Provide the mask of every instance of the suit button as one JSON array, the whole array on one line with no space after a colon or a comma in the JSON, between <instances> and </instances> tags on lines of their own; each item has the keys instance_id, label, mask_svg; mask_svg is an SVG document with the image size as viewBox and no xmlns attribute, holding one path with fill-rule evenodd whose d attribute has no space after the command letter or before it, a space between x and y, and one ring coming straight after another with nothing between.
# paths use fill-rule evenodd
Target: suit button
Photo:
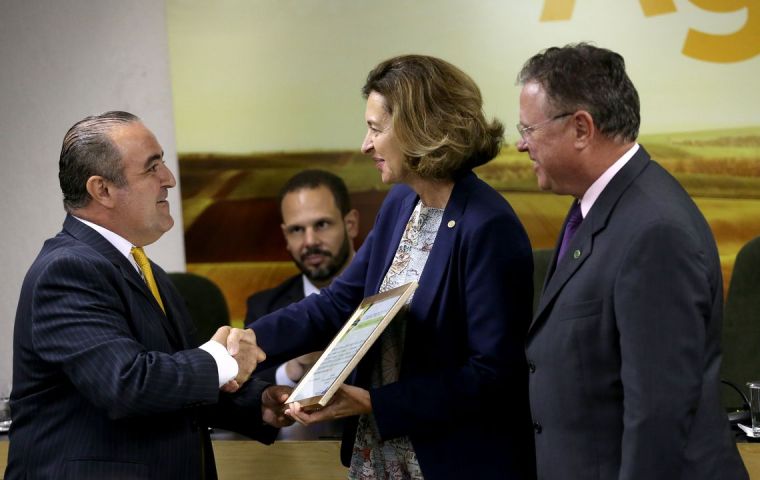
<instances>
[{"instance_id":1,"label":"suit button","mask_svg":"<svg viewBox=\"0 0 760 480\"><path fill-rule=\"evenodd\" d=\"M528 364L529 371L530 373L534 373L536 371L536 367L534 363L530 362Z\"/></svg>"},{"instance_id":2,"label":"suit button","mask_svg":"<svg viewBox=\"0 0 760 480\"><path fill-rule=\"evenodd\" d=\"M534 422L533 426L536 434L540 434L542 431L542 427L540 423L536 422Z\"/></svg>"}]
</instances>

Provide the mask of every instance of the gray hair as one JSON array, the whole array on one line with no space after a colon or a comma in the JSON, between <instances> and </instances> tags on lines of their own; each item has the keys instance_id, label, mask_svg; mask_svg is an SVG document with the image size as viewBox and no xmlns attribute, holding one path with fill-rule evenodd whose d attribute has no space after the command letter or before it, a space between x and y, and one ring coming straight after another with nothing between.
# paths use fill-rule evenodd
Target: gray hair
<instances>
[{"instance_id":1,"label":"gray hair","mask_svg":"<svg viewBox=\"0 0 760 480\"><path fill-rule=\"evenodd\" d=\"M531 82L537 82L545 91L550 105L556 110L556 114L585 110L590 113L597 128L607 137L627 141L634 141L638 135L640 123L640 107L638 93L627 74L623 57L617 53L585 43L580 43L559 47L551 47L530 58L523 67L518 76L518 83L522 85Z\"/></svg>"},{"instance_id":2,"label":"gray hair","mask_svg":"<svg viewBox=\"0 0 760 480\"><path fill-rule=\"evenodd\" d=\"M130 113L121 111L110 111L100 115L87 117L73 125L64 136L59 163L59 181L63 196L64 209L70 213L87 205L91 199L86 187L87 180L93 176L100 176L112 182L120 188L126 185L120 153L108 134L114 127L140 121L138 117Z\"/></svg>"}]
</instances>

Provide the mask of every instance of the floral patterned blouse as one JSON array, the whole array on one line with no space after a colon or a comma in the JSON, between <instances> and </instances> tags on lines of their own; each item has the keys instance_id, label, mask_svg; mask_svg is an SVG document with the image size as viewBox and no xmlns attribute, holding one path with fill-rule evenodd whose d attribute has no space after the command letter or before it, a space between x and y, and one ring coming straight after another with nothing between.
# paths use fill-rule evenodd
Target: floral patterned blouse
<instances>
[{"instance_id":1,"label":"floral patterned blouse","mask_svg":"<svg viewBox=\"0 0 760 480\"><path fill-rule=\"evenodd\" d=\"M377 427L373 414L360 416L349 473L349 479L376 480L422 480L423 476L415 453L409 438L405 436L382 441L379 436ZM426 207L420 199L408 221L391 265L380 287L380 293L414 281L419 280L435 240L443 215L443 209ZM372 374L372 386L377 387L398 381L405 334L406 320L404 308L388 326L379 339L380 353ZM411 302L411 296L406 305Z\"/></svg>"}]
</instances>

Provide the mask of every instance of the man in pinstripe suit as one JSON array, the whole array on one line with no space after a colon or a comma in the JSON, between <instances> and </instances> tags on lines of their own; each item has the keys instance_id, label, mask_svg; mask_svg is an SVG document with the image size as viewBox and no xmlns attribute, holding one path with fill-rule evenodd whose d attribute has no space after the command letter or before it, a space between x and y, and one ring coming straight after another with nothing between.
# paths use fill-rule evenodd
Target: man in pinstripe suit
<instances>
[{"instance_id":1,"label":"man in pinstripe suit","mask_svg":"<svg viewBox=\"0 0 760 480\"><path fill-rule=\"evenodd\" d=\"M136 116L123 112L110 112L78 121L65 136L60 159L59 177L67 213L62 232L46 242L23 282L15 323L11 407L15 418L10 432L9 458L5 478L141 479L146 478L216 478L216 471L208 431L210 424L237 431L266 442L273 441L275 430L262 425L266 422L279 427L287 423L280 409L288 389L246 380L263 356L251 330L220 328L211 340L198 347L188 311L163 270L155 264L141 270L132 249L151 244L174 225L166 198L168 189L176 186L174 177L164 164L162 146Z\"/></svg>"}]
</instances>

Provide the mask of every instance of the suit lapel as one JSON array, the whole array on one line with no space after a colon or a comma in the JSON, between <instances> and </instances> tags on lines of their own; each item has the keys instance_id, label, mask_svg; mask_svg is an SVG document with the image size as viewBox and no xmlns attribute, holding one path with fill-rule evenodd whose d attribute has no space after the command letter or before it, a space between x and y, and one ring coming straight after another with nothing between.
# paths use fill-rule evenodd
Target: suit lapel
<instances>
[{"instance_id":1,"label":"suit lapel","mask_svg":"<svg viewBox=\"0 0 760 480\"><path fill-rule=\"evenodd\" d=\"M300 273L289 278L283 283L276 287L277 291L272 301L266 306L266 310L260 313L263 315L284 308L290 305L298 302L304 298L304 285L303 274Z\"/></svg>"},{"instance_id":2,"label":"suit lapel","mask_svg":"<svg viewBox=\"0 0 760 480\"><path fill-rule=\"evenodd\" d=\"M154 309L158 309L157 313L161 321L163 327L173 346L179 350L183 350L196 347L198 346L198 340L202 343L209 339L196 339L196 335L191 335L190 332L195 331L189 313L186 318L181 318L186 309L179 307L174 300L182 298L169 293L176 290L170 279L163 269L151 261L151 267L166 309L166 314L162 311L153 297L144 281L140 278L143 287L142 292L147 291L153 301ZM183 323L189 323L184 326Z\"/></svg>"},{"instance_id":3,"label":"suit lapel","mask_svg":"<svg viewBox=\"0 0 760 480\"><path fill-rule=\"evenodd\" d=\"M572 253L569 258L565 258L563 262L557 265L557 253L559 246L556 247L553 261L544 285L539 304L533 321L531 325L531 329L546 308L567 282L591 254L593 247L593 231L592 222L587 222L591 217L591 212L589 212L589 216L582 222L571 242L568 247L568 251Z\"/></svg>"},{"instance_id":4,"label":"suit lapel","mask_svg":"<svg viewBox=\"0 0 760 480\"><path fill-rule=\"evenodd\" d=\"M440 284L446 276L445 271L448 266L457 231L458 226L463 217L466 204L476 179L474 173L469 173L456 181L452 194L445 208L441 222L432 248L419 281L419 286L414 295L410 308L416 318L427 318L431 305L435 298Z\"/></svg>"},{"instance_id":5,"label":"suit lapel","mask_svg":"<svg viewBox=\"0 0 760 480\"><path fill-rule=\"evenodd\" d=\"M152 307L164 330L173 345L177 346L187 343L183 336L179 334L173 323L161 309L146 284L129 260L99 233L70 215L66 216L63 229L71 236L88 245L112 263L120 272L132 289L140 293ZM157 282L160 292L164 292L162 296L166 301L167 284L168 280L161 269L151 262L155 277L161 277ZM162 274L156 275L159 270Z\"/></svg>"},{"instance_id":6,"label":"suit lapel","mask_svg":"<svg viewBox=\"0 0 760 480\"><path fill-rule=\"evenodd\" d=\"M298 274L292 282L286 293L283 297L285 301L282 306L286 306L299 301L304 298L304 283L302 274Z\"/></svg>"},{"instance_id":7,"label":"suit lapel","mask_svg":"<svg viewBox=\"0 0 760 480\"><path fill-rule=\"evenodd\" d=\"M547 316L550 311L549 307L565 285L592 254L594 241L594 237L605 228L616 204L625 191L646 167L649 163L650 157L641 145L639 150L613 178L605 188L584 219L568 247L571 256L557 265L557 255L561 238L557 241L554 257L545 281L542 295L528 333L533 332L537 324Z\"/></svg>"},{"instance_id":8,"label":"suit lapel","mask_svg":"<svg viewBox=\"0 0 760 480\"><path fill-rule=\"evenodd\" d=\"M373 285L371 290L366 290L368 296L378 292L384 278L387 273L394 258L403 233L407 223L413 211L419 197L413 194L409 194L402 202L399 209L399 214L396 221L392 235L390 238L390 245L394 245L397 247L387 249L383 265L383 270L384 274L378 278L375 285Z\"/></svg>"}]
</instances>

